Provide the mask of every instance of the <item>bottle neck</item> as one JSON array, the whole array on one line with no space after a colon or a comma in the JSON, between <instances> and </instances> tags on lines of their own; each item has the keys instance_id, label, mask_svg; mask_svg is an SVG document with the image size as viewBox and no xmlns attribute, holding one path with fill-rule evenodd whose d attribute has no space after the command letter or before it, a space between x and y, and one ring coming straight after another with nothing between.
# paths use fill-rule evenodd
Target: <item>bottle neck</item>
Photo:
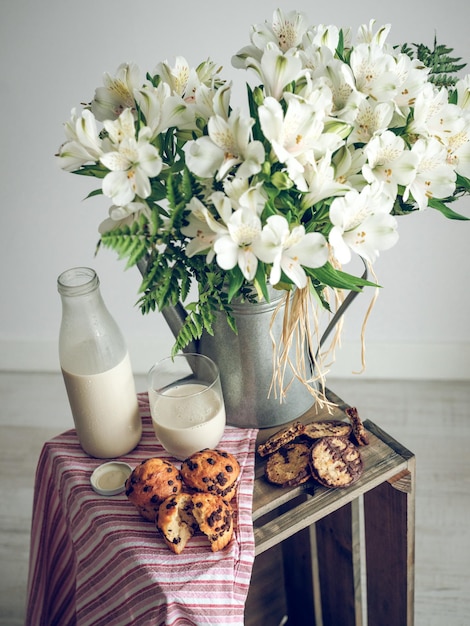
<instances>
[{"instance_id":1,"label":"bottle neck","mask_svg":"<svg viewBox=\"0 0 470 626\"><path fill-rule=\"evenodd\" d=\"M108 310L101 296L98 277L93 269L79 267L67 270L58 277L57 284L62 303L62 315L59 339L59 355L62 368L72 374L97 374L108 370L120 363L127 353L127 349L124 338L116 322Z\"/></svg>"},{"instance_id":2,"label":"bottle neck","mask_svg":"<svg viewBox=\"0 0 470 626\"><path fill-rule=\"evenodd\" d=\"M71 297L82 296L99 290L99 279L96 273L93 269L85 267L77 267L65 271L58 277L57 286L59 292L61 296Z\"/></svg>"}]
</instances>

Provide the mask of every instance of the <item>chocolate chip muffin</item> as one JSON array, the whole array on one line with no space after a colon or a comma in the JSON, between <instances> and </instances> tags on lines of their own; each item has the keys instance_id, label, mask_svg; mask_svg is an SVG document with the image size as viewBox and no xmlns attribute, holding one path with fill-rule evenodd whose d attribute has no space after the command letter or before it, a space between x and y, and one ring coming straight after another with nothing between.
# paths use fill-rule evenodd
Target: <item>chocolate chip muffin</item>
<instances>
[{"instance_id":1,"label":"chocolate chip muffin","mask_svg":"<svg viewBox=\"0 0 470 626\"><path fill-rule=\"evenodd\" d=\"M230 542L233 534L233 512L230 503L225 500L220 496L216 496L209 493L197 493L192 495L193 507L193 514L199 526L199 528L208 538L213 552L221 550Z\"/></svg>"},{"instance_id":2,"label":"chocolate chip muffin","mask_svg":"<svg viewBox=\"0 0 470 626\"><path fill-rule=\"evenodd\" d=\"M236 491L236 487L240 472L240 466L236 458L231 454L222 450L205 449L194 454L183 461L181 468L181 475L185 485L194 491L209 493L220 496L230 502Z\"/></svg>"},{"instance_id":3,"label":"chocolate chip muffin","mask_svg":"<svg viewBox=\"0 0 470 626\"><path fill-rule=\"evenodd\" d=\"M160 458L150 458L136 466L126 482L126 495L130 502L132 502L144 519L154 522L159 510L160 504L169 496L179 494L182 490L182 481L180 471L168 461Z\"/></svg>"},{"instance_id":4,"label":"chocolate chip muffin","mask_svg":"<svg viewBox=\"0 0 470 626\"><path fill-rule=\"evenodd\" d=\"M198 524L195 519L192 512L193 506L192 495L185 493L180 493L167 498L160 504L158 515L156 519L157 528L161 531L165 542L171 551L177 554L181 553L190 539L198 528Z\"/></svg>"},{"instance_id":5,"label":"chocolate chip muffin","mask_svg":"<svg viewBox=\"0 0 470 626\"><path fill-rule=\"evenodd\" d=\"M206 535L209 540L212 552L222 550L230 541L233 534L233 512L230 504L221 497L208 493L197 493L191 494L181 493L164 500L160 505L156 522L157 528L161 531L164 540L169 549L176 554L180 554L184 549L192 536L199 531Z\"/></svg>"}]
</instances>

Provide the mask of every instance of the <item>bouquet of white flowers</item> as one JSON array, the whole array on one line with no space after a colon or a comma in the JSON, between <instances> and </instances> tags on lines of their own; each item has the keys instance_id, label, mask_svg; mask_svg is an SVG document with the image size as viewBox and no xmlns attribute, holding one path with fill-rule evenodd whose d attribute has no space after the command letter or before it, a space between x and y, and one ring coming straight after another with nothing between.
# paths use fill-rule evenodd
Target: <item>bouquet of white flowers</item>
<instances>
[{"instance_id":1,"label":"bouquet of white flowers","mask_svg":"<svg viewBox=\"0 0 470 626\"><path fill-rule=\"evenodd\" d=\"M209 59L192 69L180 56L173 66L163 61L143 79L135 64L122 64L114 77L106 74L89 105L72 113L58 157L64 170L101 179L101 186L89 195L103 194L110 202L109 217L100 224L100 243L116 250L129 266L138 264L142 272L140 306L144 313L186 300L191 284L197 284L198 298L187 305L188 315L175 345L175 352L205 331L211 332L215 312L223 311L232 325L231 302L235 298L268 298L268 285L284 290L307 290L329 307L328 289L360 291L372 282L342 270L355 254L371 266L381 251L391 248L398 241L397 216L433 208L452 219L467 219L450 208L451 201L470 191L470 75L458 80L452 75L463 67L446 46L392 46L387 43L389 25L375 30L373 21L359 28L354 44L349 31L332 26L310 26L302 13L275 11L272 22L251 27L251 43L233 56L233 66L248 70L256 80L247 90L248 112L231 107L231 84L222 78L219 67Z\"/></svg>"}]
</instances>

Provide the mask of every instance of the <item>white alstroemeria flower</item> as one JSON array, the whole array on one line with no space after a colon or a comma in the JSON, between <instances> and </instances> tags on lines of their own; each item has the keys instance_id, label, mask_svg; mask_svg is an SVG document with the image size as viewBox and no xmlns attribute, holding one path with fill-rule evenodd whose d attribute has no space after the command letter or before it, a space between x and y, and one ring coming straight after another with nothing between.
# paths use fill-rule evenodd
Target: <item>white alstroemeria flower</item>
<instances>
[{"instance_id":1,"label":"white alstroemeria flower","mask_svg":"<svg viewBox=\"0 0 470 626\"><path fill-rule=\"evenodd\" d=\"M107 218L100 223L98 228L98 232L102 235L111 231L117 228L120 228L124 226L131 226L135 219L135 213L131 213L119 220L116 220L110 217Z\"/></svg>"},{"instance_id":2,"label":"white alstroemeria flower","mask_svg":"<svg viewBox=\"0 0 470 626\"><path fill-rule=\"evenodd\" d=\"M363 149L352 146L343 146L332 156L332 164L334 168L336 181L340 184L346 185L359 191L365 186L366 182L362 174L362 168L366 160L365 154Z\"/></svg>"},{"instance_id":3,"label":"white alstroemeria flower","mask_svg":"<svg viewBox=\"0 0 470 626\"><path fill-rule=\"evenodd\" d=\"M396 75L398 79L398 87L394 102L398 106L404 117L408 115L410 107L413 107L419 94L422 92L428 78L429 73L429 69L422 64L418 59L412 59L406 54L400 54L395 59L396 63L393 71Z\"/></svg>"},{"instance_id":4,"label":"white alstroemeria flower","mask_svg":"<svg viewBox=\"0 0 470 626\"><path fill-rule=\"evenodd\" d=\"M209 264L213 260L214 256L213 244L216 238L217 234L209 224L208 218L210 214L206 206L197 198L194 195L186 207L190 212L188 216L188 224L180 229L182 234L192 239L185 247L185 253L190 258L195 255L206 253L206 260Z\"/></svg>"},{"instance_id":5,"label":"white alstroemeria flower","mask_svg":"<svg viewBox=\"0 0 470 626\"><path fill-rule=\"evenodd\" d=\"M172 67L165 61L158 64L155 73L159 75L165 83L169 85L172 93L184 98L190 75L191 69L186 59L181 56L177 56L175 60L175 65Z\"/></svg>"},{"instance_id":6,"label":"white alstroemeria flower","mask_svg":"<svg viewBox=\"0 0 470 626\"><path fill-rule=\"evenodd\" d=\"M434 136L446 143L448 137L461 131L464 126L464 122L459 107L448 102L448 91L444 88L438 89L430 83L427 83L416 98L413 114L413 119L407 129L410 134L416 134L424 136Z\"/></svg>"},{"instance_id":7,"label":"white alstroemeria flower","mask_svg":"<svg viewBox=\"0 0 470 626\"><path fill-rule=\"evenodd\" d=\"M325 75L325 67L334 61L334 50L332 51L329 47L311 42L306 42L302 49L299 50L299 55L302 61L302 66L310 71L304 76L312 80Z\"/></svg>"},{"instance_id":8,"label":"white alstroemeria flower","mask_svg":"<svg viewBox=\"0 0 470 626\"><path fill-rule=\"evenodd\" d=\"M319 233L306 233L303 225L296 226L291 230L285 217L280 215L273 215L268 218L260 236L253 244L253 248L256 255L262 262L272 264L269 282L275 286L281 279L281 270L297 287L302 288L307 285L307 277L302 266L312 268L324 266L328 259L328 248L327 243L323 235Z\"/></svg>"},{"instance_id":9,"label":"white alstroemeria flower","mask_svg":"<svg viewBox=\"0 0 470 626\"><path fill-rule=\"evenodd\" d=\"M83 110L80 116L77 115L76 109L73 109L70 121L65 124L65 133L68 140L60 147L58 155L60 167L66 171L73 172L80 168L84 164L98 161L103 151L103 144L98 132L95 118L89 110Z\"/></svg>"},{"instance_id":10,"label":"white alstroemeria flower","mask_svg":"<svg viewBox=\"0 0 470 626\"><path fill-rule=\"evenodd\" d=\"M306 31L306 16L302 13L295 11L284 14L281 9L274 10L272 25L272 31L275 37L275 42L282 51L285 52L293 48L298 48ZM258 39L254 34L253 39L255 44L258 42L263 44L262 39Z\"/></svg>"},{"instance_id":11,"label":"white alstroemeria flower","mask_svg":"<svg viewBox=\"0 0 470 626\"><path fill-rule=\"evenodd\" d=\"M283 53L293 48L297 48L301 45L303 37L306 31L306 16L302 13L296 11L292 11L285 14L281 9L276 9L273 14L272 23L256 24L252 25L250 31L250 39L252 45L242 48L232 59L232 63L234 67L243 68L247 68L247 60L254 60L260 61L262 53L270 44L275 44Z\"/></svg>"},{"instance_id":12,"label":"white alstroemeria flower","mask_svg":"<svg viewBox=\"0 0 470 626\"><path fill-rule=\"evenodd\" d=\"M218 237L214 243L214 250L216 254L216 262L223 270L229 270L238 265L242 273L246 280L251 281L255 276L258 264L258 260L253 251L252 246L253 242L258 238L261 231L261 220L254 212L248 209L240 208L233 212L227 223L228 233Z\"/></svg>"},{"instance_id":13,"label":"white alstroemeria flower","mask_svg":"<svg viewBox=\"0 0 470 626\"><path fill-rule=\"evenodd\" d=\"M385 46L386 39L389 33L391 28L391 24L384 25L379 28L375 34L373 28L375 24L375 20L371 19L368 25L366 24L361 25L358 30L356 39L358 44L364 43L367 44L373 44L381 47Z\"/></svg>"},{"instance_id":14,"label":"white alstroemeria flower","mask_svg":"<svg viewBox=\"0 0 470 626\"><path fill-rule=\"evenodd\" d=\"M279 100L282 98L285 86L298 79L304 72L302 68L302 63L298 50L291 49L284 53L280 49L275 43L268 43L260 58L248 56L245 58L241 67L254 70L258 74L264 87L266 95L271 96ZM234 59L233 64L237 66Z\"/></svg>"},{"instance_id":15,"label":"white alstroemeria flower","mask_svg":"<svg viewBox=\"0 0 470 626\"><path fill-rule=\"evenodd\" d=\"M305 182L306 191L301 198L301 208L305 209L310 207L324 199L333 196L342 195L352 188L348 185L340 182L336 179L335 170L331 163L331 155L327 155L317 162L312 162L305 165L303 175Z\"/></svg>"},{"instance_id":16,"label":"white alstroemeria flower","mask_svg":"<svg viewBox=\"0 0 470 626\"><path fill-rule=\"evenodd\" d=\"M346 122L351 123L356 119L360 105L365 100L366 95L357 91L353 75L349 66L336 59L332 59L327 63L322 65L321 72L330 88L332 96L332 115Z\"/></svg>"},{"instance_id":17,"label":"white alstroemeria flower","mask_svg":"<svg viewBox=\"0 0 470 626\"><path fill-rule=\"evenodd\" d=\"M295 163L296 158L313 149L321 136L324 127L323 123L324 115L318 113L317 108L304 100L296 97L289 97L287 109L285 114L281 105L275 98L267 97L258 111L261 126L264 136L269 140L278 159L282 163L286 163L290 169L291 176L295 178L304 170L300 162Z\"/></svg>"},{"instance_id":18,"label":"white alstroemeria flower","mask_svg":"<svg viewBox=\"0 0 470 626\"><path fill-rule=\"evenodd\" d=\"M463 110L470 111L470 74L467 74L466 76L458 81L456 85L457 99L457 105Z\"/></svg>"},{"instance_id":19,"label":"white alstroemeria flower","mask_svg":"<svg viewBox=\"0 0 470 626\"><path fill-rule=\"evenodd\" d=\"M213 231L215 232L223 234L227 231L227 225L232 215L234 208L231 198L221 191L216 191L211 194L209 198L222 222L222 226L213 218L209 219L209 223L212 224ZM213 219L214 224L211 221Z\"/></svg>"},{"instance_id":20,"label":"white alstroemeria flower","mask_svg":"<svg viewBox=\"0 0 470 626\"><path fill-rule=\"evenodd\" d=\"M390 213L393 206L393 201L388 195L384 193L382 185L368 185L359 192L355 190L349 191L345 196L337 198L332 202L330 209L330 219L333 225L329 238L329 243L333 248L334 254L340 263L345 264L351 260L351 250L371 263L375 261L380 251L391 248L398 241L397 224L396 220Z\"/></svg>"},{"instance_id":21,"label":"white alstroemeria flower","mask_svg":"<svg viewBox=\"0 0 470 626\"><path fill-rule=\"evenodd\" d=\"M455 170L459 174L468 178L470 178L470 117L467 115L465 125L460 132L451 135L447 140L447 161Z\"/></svg>"},{"instance_id":22,"label":"white alstroemeria flower","mask_svg":"<svg viewBox=\"0 0 470 626\"><path fill-rule=\"evenodd\" d=\"M159 75L163 81L169 85L172 93L178 95L189 102L193 101L197 87L202 84L210 85L214 82L216 74L219 72L219 68L210 60L203 62L196 68L191 68L185 58L178 55L175 59L175 64L172 68L167 61L159 63L154 72Z\"/></svg>"},{"instance_id":23,"label":"white alstroemeria flower","mask_svg":"<svg viewBox=\"0 0 470 626\"><path fill-rule=\"evenodd\" d=\"M179 95L171 95L170 87L167 83L161 82L158 87L154 87L150 84L135 92L135 98L144 117L145 123L151 130L151 139L155 138L156 136L172 127L177 127L183 129L196 129L194 113Z\"/></svg>"},{"instance_id":24,"label":"white alstroemeria flower","mask_svg":"<svg viewBox=\"0 0 470 626\"><path fill-rule=\"evenodd\" d=\"M149 143L150 129L145 127L140 130L138 139L127 137L120 143L117 150L105 153L100 159L101 163L110 170L103 180L103 193L114 200L116 205L126 205L133 201L136 195L142 198L146 198L152 193L149 179L158 175L162 168L162 160L156 148Z\"/></svg>"},{"instance_id":25,"label":"white alstroemeria flower","mask_svg":"<svg viewBox=\"0 0 470 626\"><path fill-rule=\"evenodd\" d=\"M185 58L178 56L173 67L166 62L159 63L154 72L161 76L162 82L170 89L170 101L166 104L164 116L173 118L168 127L173 126L186 130L197 129L196 120L200 117L206 121L215 113L227 117L227 112L229 108L230 92L230 84L216 78L220 69L212 61L208 60L202 63L196 68L190 68Z\"/></svg>"},{"instance_id":26,"label":"white alstroemeria flower","mask_svg":"<svg viewBox=\"0 0 470 626\"><path fill-rule=\"evenodd\" d=\"M335 53L339 43L339 28L334 25L327 25L320 24L309 29L306 33L303 40L303 46L305 49L311 46L321 48L326 48L333 54ZM345 41L346 47L348 43Z\"/></svg>"},{"instance_id":27,"label":"white alstroemeria flower","mask_svg":"<svg viewBox=\"0 0 470 626\"><path fill-rule=\"evenodd\" d=\"M112 205L109 209L109 217L99 225L99 233L102 234L110 231L117 227L123 226L124 224L131 225L134 220L143 213L150 219L151 211L147 203L138 201L135 201L123 206Z\"/></svg>"},{"instance_id":28,"label":"white alstroemeria flower","mask_svg":"<svg viewBox=\"0 0 470 626\"><path fill-rule=\"evenodd\" d=\"M188 168L199 177L208 178L215 176L221 181L231 168L238 166L235 174L243 179L259 172L265 158L264 148L261 142L251 140L251 129L255 120L241 115L239 110L231 114L228 120L216 115L210 118L208 124L208 135L187 143L184 147Z\"/></svg>"},{"instance_id":29,"label":"white alstroemeria flower","mask_svg":"<svg viewBox=\"0 0 470 626\"><path fill-rule=\"evenodd\" d=\"M298 79L303 72L301 59L297 51L291 50L283 53L277 48L273 46L269 46L263 54L260 63L260 76L265 88L265 92L267 96L271 96L279 100L282 98L285 86Z\"/></svg>"},{"instance_id":30,"label":"white alstroemeria flower","mask_svg":"<svg viewBox=\"0 0 470 626\"><path fill-rule=\"evenodd\" d=\"M103 125L108 134L109 138L114 145L120 144L124 139L135 138L136 133L134 116L131 109L127 108L120 114L118 118L112 121L110 120L104 120Z\"/></svg>"},{"instance_id":31,"label":"white alstroemeria flower","mask_svg":"<svg viewBox=\"0 0 470 626\"><path fill-rule=\"evenodd\" d=\"M355 77L356 87L358 91L371 97L378 102L389 102L395 98L398 88L398 79L394 71L395 62L392 56L388 54L379 46L371 44L360 44L352 50L350 60L350 66Z\"/></svg>"},{"instance_id":32,"label":"white alstroemeria flower","mask_svg":"<svg viewBox=\"0 0 470 626\"><path fill-rule=\"evenodd\" d=\"M120 206L112 205L109 210L109 214L110 218L116 222L124 219L131 215L135 215L141 213L145 213L149 217L151 212L149 207L147 203L139 201L135 201L127 204L128 205Z\"/></svg>"},{"instance_id":33,"label":"white alstroemeria flower","mask_svg":"<svg viewBox=\"0 0 470 626\"><path fill-rule=\"evenodd\" d=\"M234 178L225 180L223 185L226 196L230 199L231 203L234 208L245 208L249 209L260 216L266 204L267 198L266 194L263 189L263 183L261 182L254 185L249 185L248 180L235 177Z\"/></svg>"},{"instance_id":34,"label":"white alstroemeria flower","mask_svg":"<svg viewBox=\"0 0 470 626\"><path fill-rule=\"evenodd\" d=\"M196 89L193 109L196 119L201 118L206 121L213 115L217 115L228 121L230 111L231 83L225 83L215 90L211 87L202 84Z\"/></svg>"},{"instance_id":35,"label":"white alstroemeria flower","mask_svg":"<svg viewBox=\"0 0 470 626\"><path fill-rule=\"evenodd\" d=\"M410 193L420 209L423 210L428 206L428 200L433 197L440 198L445 198L451 196L455 190L456 175L452 166L446 161L447 155L446 149L436 138L431 138L427 140L418 139L412 148L412 152L417 156L417 163L416 174L412 182L407 186L403 196L404 201L407 201Z\"/></svg>"},{"instance_id":36,"label":"white alstroemeria flower","mask_svg":"<svg viewBox=\"0 0 470 626\"><path fill-rule=\"evenodd\" d=\"M125 109L129 108L135 112L134 91L141 87L141 76L139 68L135 63L124 63L118 67L115 78L108 73L105 73L103 79L104 86L96 89L94 98L91 104L91 109L97 120L102 121L109 119L116 119Z\"/></svg>"},{"instance_id":37,"label":"white alstroemeria flower","mask_svg":"<svg viewBox=\"0 0 470 626\"><path fill-rule=\"evenodd\" d=\"M388 128L394 112L394 106L390 103L375 103L370 99L362 101L359 105L355 119L353 123L353 129L348 138L348 144L360 143L367 144L375 134L384 131Z\"/></svg>"},{"instance_id":38,"label":"white alstroemeria flower","mask_svg":"<svg viewBox=\"0 0 470 626\"><path fill-rule=\"evenodd\" d=\"M398 185L408 186L415 177L418 158L416 154L406 148L404 140L390 131L385 132L372 138L370 142L365 146L364 150L367 160L362 169L363 176L369 183L378 182L384 182L384 192L395 200L398 190Z\"/></svg>"}]
</instances>

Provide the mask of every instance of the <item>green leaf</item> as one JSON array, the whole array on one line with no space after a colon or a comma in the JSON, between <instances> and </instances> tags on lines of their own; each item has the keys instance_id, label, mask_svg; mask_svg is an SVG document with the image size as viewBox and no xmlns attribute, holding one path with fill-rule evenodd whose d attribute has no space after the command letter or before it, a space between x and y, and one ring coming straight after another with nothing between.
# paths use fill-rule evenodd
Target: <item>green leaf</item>
<instances>
[{"instance_id":1,"label":"green leaf","mask_svg":"<svg viewBox=\"0 0 470 626\"><path fill-rule=\"evenodd\" d=\"M85 199L88 199L95 196L102 195L103 195L102 189L101 188L90 192L86 197Z\"/></svg>"},{"instance_id":2,"label":"green leaf","mask_svg":"<svg viewBox=\"0 0 470 626\"><path fill-rule=\"evenodd\" d=\"M106 167L99 165L84 165L79 168L72 173L86 176L90 176L98 178L103 178L110 172Z\"/></svg>"},{"instance_id":3,"label":"green leaf","mask_svg":"<svg viewBox=\"0 0 470 626\"><path fill-rule=\"evenodd\" d=\"M451 209L445 204L440 200L434 198L430 198L428 202L428 206L442 213L446 218L455 220L468 221L470 218L462 215L456 212Z\"/></svg>"},{"instance_id":4,"label":"green leaf","mask_svg":"<svg viewBox=\"0 0 470 626\"><path fill-rule=\"evenodd\" d=\"M239 295L242 286L244 281L244 277L240 269L237 266L234 270L229 273L228 301L231 302L235 296Z\"/></svg>"},{"instance_id":5,"label":"green leaf","mask_svg":"<svg viewBox=\"0 0 470 626\"><path fill-rule=\"evenodd\" d=\"M352 291L361 291L363 287L368 286L376 287L379 286L375 283L336 269L328 262L320 268L310 269L312 268L304 268L307 274L317 279L322 283L331 287L341 289L346 289Z\"/></svg>"},{"instance_id":6,"label":"green leaf","mask_svg":"<svg viewBox=\"0 0 470 626\"><path fill-rule=\"evenodd\" d=\"M260 262L259 261L255 277L255 280L263 295L266 301L269 301L269 296L267 287L266 276L266 267L264 263Z\"/></svg>"}]
</instances>

